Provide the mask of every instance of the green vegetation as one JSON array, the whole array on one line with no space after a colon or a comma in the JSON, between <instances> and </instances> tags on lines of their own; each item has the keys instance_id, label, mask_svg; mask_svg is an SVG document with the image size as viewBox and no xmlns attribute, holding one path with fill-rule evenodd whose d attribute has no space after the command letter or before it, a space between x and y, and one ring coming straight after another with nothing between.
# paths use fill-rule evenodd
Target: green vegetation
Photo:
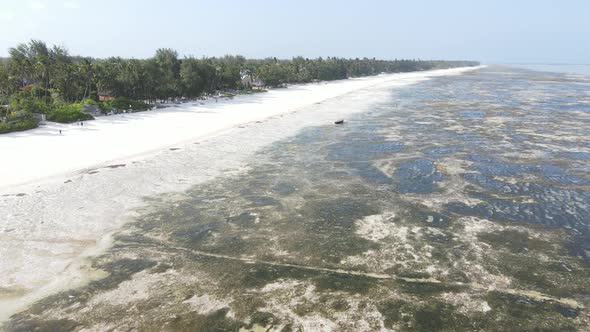
<instances>
[{"instance_id":1,"label":"green vegetation","mask_svg":"<svg viewBox=\"0 0 590 332\"><path fill-rule=\"evenodd\" d=\"M37 121L32 114L25 113L21 113L15 116L11 116L6 123L0 123L0 134L12 132L22 131L32 129L37 127Z\"/></svg>"},{"instance_id":2,"label":"green vegetation","mask_svg":"<svg viewBox=\"0 0 590 332\"><path fill-rule=\"evenodd\" d=\"M87 113L82 112L81 110L83 106L81 103L75 103L69 104L65 103L61 103L56 105L56 109L47 115L47 120L62 123L69 123L79 121L91 120L95 118Z\"/></svg>"},{"instance_id":3,"label":"green vegetation","mask_svg":"<svg viewBox=\"0 0 590 332\"><path fill-rule=\"evenodd\" d=\"M323 80L334 80L385 73L403 72L476 65L477 62L465 61L378 60L365 58L361 59L325 58L311 59L297 57L290 60L268 59L247 59L242 56L226 56L218 58L197 58L191 57L179 58L178 53L171 49L158 49L153 57L148 59L125 59L118 57L98 59L70 55L65 48L58 46L50 47L40 40L32 40L9 49L10 58L0 63L0 106L0 117L4 130L26 128L22 124L6 123L20 112L46 114L49 121L70 122L93 118L82 112L83 105L93 104L99 106L103 113L126 111L140 111L149 109L154 103L185 98L196 98L210 93L231 98L237 93L252 93L265 86L276 87L289 83L302 83Z\"/></svg>"},{"instance_id":4,"label":"green vegetation","mask_svg":"<svg viewBox=\"0 0 590 332\"><path fill-rule=\"evenodd\" d=\"M120 111L121 110L128 110L132 112L144 111L149 109L151 106L143 101L135 100L130 99L126 97L117 97L116 99L98 103L94 103L99 106L103 113L106 114L112 110ZM84 103L87 105L90 103Z\"/></svg>"}]
</instances>

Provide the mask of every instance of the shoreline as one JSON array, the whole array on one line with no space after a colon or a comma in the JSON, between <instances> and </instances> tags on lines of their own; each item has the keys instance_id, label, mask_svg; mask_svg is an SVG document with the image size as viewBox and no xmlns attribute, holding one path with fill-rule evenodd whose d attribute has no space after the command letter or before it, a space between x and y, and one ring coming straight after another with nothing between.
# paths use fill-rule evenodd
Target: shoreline
<instances>
[{"instance_id":1,"label":"shoreline","mask_svg":"<svg viewBox=\"0 0 590 332\"><path fill-rule=\"evenodd\" d=\"M112 115L85 122L83 127L74 124L62 124L50 122L46 125L27 131L4 134L0 136L0 150L5 158L3 165L4 170L0 174L0 194L4 194L11 190L47 181L57 177L63 178L76 172L102 166L106 164L144 156L173 145L200 138L242 124L276 116L362 88L385 82L392 79L407 79L452 74L482 68L482 66L434 70L430 71L386 74L342 80L290 85L286 88L270 90L262 94L241 95L216 102L212 99L201 101L195 101L149 111ZM133 135L140 133L141 137L129 137L125 130L131 130ZM153 135L160 135L165 134L161 141L153 139ZM21 142L19 146L14 145L12 140ZM248 114L229 114L238 111ZM200 121L208 123L204 128ZM163 127L163 131L158 131L159 127ZM41 163L45 167L36 167ZM23 156L29 160L22 160ZM310 96L309 91L315 94Z\"/></svg>"},{"instance_id":2,"label":"shoreline","mask_svg":"<svg viewBox=\"0 0 590 332\"><path fill-rule=\"evenodd\" d=\"M481 68L481 66L448 70L386 75L360 79L315 83L281 89L266 93L246 96L205 106L171 108L123 115L128 117L139 115L131 121L103 121L104 128L86 126L64 125L77 130L77 135L56 137L87 140L88 133L96 135L94 141L99 141L106 134L121 135L115 139L125 139L127 135L140 133L146 135L134 138L133 143L140 139L148 139L153 129L169 123L168 130L181 130L162 140L152 138L135 154L129 154L129 144L111 154L102 152L98 157L86 162L84 167L74 167L58 159L49 170L59 169L57 173L46 172L44 177L30 178L24 183L8 183L6 171L0 177L0 211L7 218L0 226L0 254L3 258L0 272L4 277L0 286L0 322L38 300L61 290L75 288L101 276L100 272L89 269L89 258L97 255L110 246L112 235L138 215L138 211L148 207L145 197L165 197L172 200L190 187L225 174L243 173L243 163L262 147L280 139L294 135L302 128L330 123L336 118L365 111L385 96L387 89L413 84L434 76L453 75ZM26 170L24 162L38 169L44 167L43 160L28 160L13 164L15 170ZM29 151L38 151L47 147L35 144L43 133L36 136L23 135L27 141ZM190 126L203 120L203 115L212 122L199 125L201 130L196 135ZM338 105L339 101L344 94L353 100L355 104ZM256 114L237 114L232 112L248 112L254 110ZM222 115L226 121L220 121L215 115ZM124 165L110 168L109 164ZM323 112L314 112L320 106Z\"/></svg>"}]
</instances>

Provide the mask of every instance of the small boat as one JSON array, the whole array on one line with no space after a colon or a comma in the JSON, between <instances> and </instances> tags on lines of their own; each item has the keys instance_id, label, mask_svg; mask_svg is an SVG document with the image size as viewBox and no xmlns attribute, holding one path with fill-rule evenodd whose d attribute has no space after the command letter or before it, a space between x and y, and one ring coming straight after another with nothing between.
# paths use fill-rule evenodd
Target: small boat
<instances>
[{"instance_id":1,"label":"small boat","mask_svg":"<svg viewBox=\"0 0 590 332\"><path fill-rule=\"evenodd\" d=\"M334 124L338 124L337 125L345 123L344 122L344 120L337 120L339 121L335 121Z\"/></svg>"}]
</instances>

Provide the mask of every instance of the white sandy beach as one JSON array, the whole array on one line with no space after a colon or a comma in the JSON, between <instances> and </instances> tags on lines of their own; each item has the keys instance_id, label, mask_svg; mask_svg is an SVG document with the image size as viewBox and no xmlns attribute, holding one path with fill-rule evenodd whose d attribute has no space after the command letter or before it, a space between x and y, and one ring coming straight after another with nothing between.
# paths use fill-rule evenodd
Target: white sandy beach
<instances>
[{"instance_id":1,"label":"white sandy beach","mask_svg":"<svg viewBox=\"0 0 590 332\"><path fill-rule=\"evenodd\" d=\"M51 124L25 132L0 135L0 151L2 155L0 168L0 322L37 300L57 291L78 286L101 275L101 271L92 271L87 260L110 246L110 236L133 218L145 205L143 198L161 194L178 195L191 186L221 175L240 173L246 162L257 150L279 139L291 136L304 127L329 124L352 113L368 110L373 103L386 98L391 87L408 85L435 76L459 74L476 68L459 68L426 72L384 75L325 83L298 85L254 95L238 96L231 100L208 101L203 105L193 102L154 111L104 117L85 122L84 126ZM343 95L347 96L346 104L338 102Z\"/></svg>"}]
</instances>

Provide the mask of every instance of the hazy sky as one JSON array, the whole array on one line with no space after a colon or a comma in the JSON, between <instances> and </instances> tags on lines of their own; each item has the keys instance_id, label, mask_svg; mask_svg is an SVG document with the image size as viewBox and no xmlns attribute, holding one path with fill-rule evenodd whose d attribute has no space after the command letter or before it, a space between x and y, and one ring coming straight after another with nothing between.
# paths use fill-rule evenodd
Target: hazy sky
<instances>
[{"instance_id":1,"label":"hazy sky","mask_svg":"<svg viewBox=\"0 0 590 332\"><path fill-rule=\"evenodd\" d=\"M32 38L67 47L72 54L100 57L116 55L141 58L151 56L158 47L175 48L181 55L216 56L227 54L241 54L251 58L273 56L284 58L300 55L308 57L325 56L395 58L475 59L489 63L506 62L535 62L590 63L590 0L439 0L376 1L320 0L275 1L249 0L184 1L180 0L93 0L0 0L0 56L7 56L8 48Z\"/></svg>"}]
</instances>

